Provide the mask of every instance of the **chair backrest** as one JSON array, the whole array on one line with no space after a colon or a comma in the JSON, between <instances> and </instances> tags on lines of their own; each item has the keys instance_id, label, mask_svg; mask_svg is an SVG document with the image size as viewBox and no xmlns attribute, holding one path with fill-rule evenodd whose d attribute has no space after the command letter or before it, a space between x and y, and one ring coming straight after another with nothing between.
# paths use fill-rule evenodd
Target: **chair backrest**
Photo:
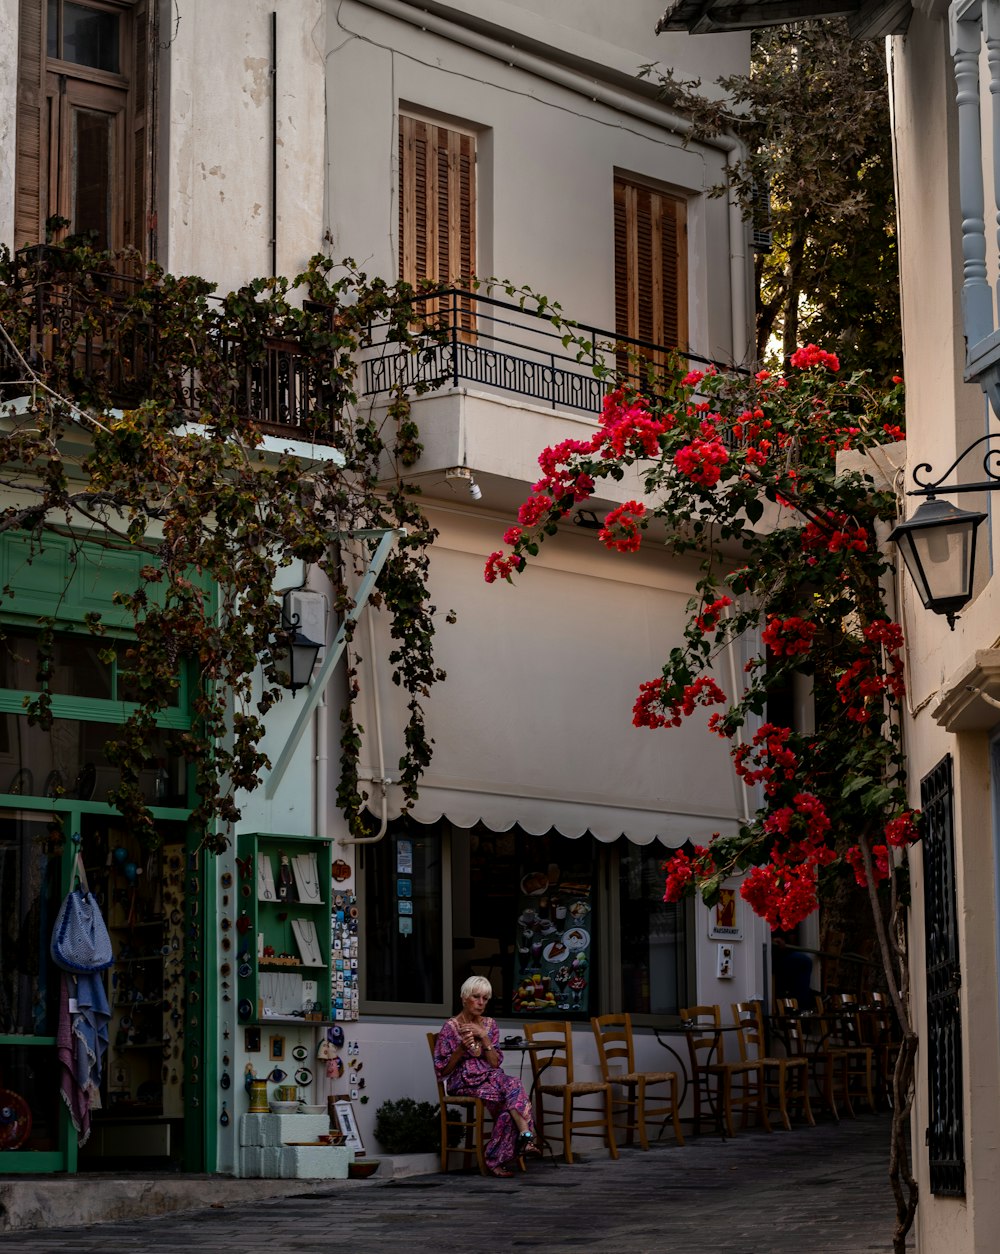
<instances>
[{"instance_id":1,"label":"chair backrest","mask_svg":"<svg viewBox=\"0 0 1000 1254\"><path fill-rule=\"evenodd\" d=\"M801 1019L797 1018L799 1011L797 998L777 998L775 1004L776 1012L782 1016L781 1030L789 1053L794 1056L803 1055L807 1053Z\"/></svg>"},{"instance_id":2,"label":"chair backrest","mask_svg":"<svg viewBox=\"0 0 1000 1254\"><path fill-rule=\"evenodd\" d=\"M719 1005L697 1005L680 1009L679 1013L684 1026L692 1068L696 1071L709 1062L718 1063L724 1062L724 1037L720 1030L721 1022L721 1011Z\"/></svg>"},{"instance_id":3,"label":"chair backrest","mask_svg":"<svg viewBox=\"0 0 1000 1254\"><path fill-rule=\"evenodd\" d=\"M544 1047L530 1052L534 1084L568 1084L573 1082L572 1029L567 1021L547 1021L543 1022L525 1022L524 1031L527 1041Z\"/></svg>"},{"instance_id":4,"label":"chair backrest","mask_svg":"<svg viewBox=\"0 0 1000 1254\"><path fill-rule=\"evenodd\" d=\"M753 1061L766 1056L766 1044L761 1007L759 1001L734 1003L731 1006L733 1020L738 1030L736 1034L742 1061Z\"/></svg>"},{"instance_id":5,"label":"chair backrest","mask_svg":"<svg viewBox=\"0 0 1000 1254\"><path fill-rule=\"evenodd\" d=\"M856 997L852 994L840 994L837 1000L840 1012L839 1019L841 1033L845 1042L851 1045L860 1045L862 1041L862 1033L859 1008Z\"/></svg>"},{"instance_id":6,"label":"chair backrest","mask_svg":"<svg viewBox=\"0 0 1000 1254\"><path fill-rule=\"evenodd\" d=\"M628 1013L592 1017L591 1022L596 1042L599 1061L603 1080L608 1081L617 1073L632 1073L634 1069L634 1051L631 1019Z\"/></svg>"},{"instance_id":7,"label":"chair backrest","mask_svg":"<svg viewBox=\"0 0 1000 1254\"><path fill-rule=\"evenodd\" d=\"M448 1096L447 1085L447 1080L441 1078L438 1074L435 1066L435 1077L437 1085L439 1101L444 1109L444 1104ZM435 1056L435 1050L439 1033L429 1032L426 1035L433 1063Z\"/></svg>"}]
</instances>

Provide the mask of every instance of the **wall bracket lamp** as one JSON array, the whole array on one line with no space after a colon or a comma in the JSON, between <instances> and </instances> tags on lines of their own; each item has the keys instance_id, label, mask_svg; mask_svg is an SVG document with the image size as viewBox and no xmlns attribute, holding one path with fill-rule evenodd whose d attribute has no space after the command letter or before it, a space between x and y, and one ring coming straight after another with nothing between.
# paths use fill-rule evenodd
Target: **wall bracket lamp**
<instances>
[{"instance_id":1,"label":"wall bracket lamp","mask_svg":"<svg viewBox=\"0 0 1000 1254\"><path fill-rule=\"evenodd\" d=\"M1000 486L1000 450L988 446L995 437L992 433L979 438L969 445L937 479L931 480L932 468L928 462L914 468L913 479L916 486L906 494L925 498L912 517L896 525L889 538L897 544L925 608L945 616L953 631L956 615L972 597L978 527L987 517L986 513L967 511L935 498L941 493L958 494L997 490ZM984 445L981 465L986 479L973 483L947 483L948 476L967 458Z\"/></svg>"}]
</instances>

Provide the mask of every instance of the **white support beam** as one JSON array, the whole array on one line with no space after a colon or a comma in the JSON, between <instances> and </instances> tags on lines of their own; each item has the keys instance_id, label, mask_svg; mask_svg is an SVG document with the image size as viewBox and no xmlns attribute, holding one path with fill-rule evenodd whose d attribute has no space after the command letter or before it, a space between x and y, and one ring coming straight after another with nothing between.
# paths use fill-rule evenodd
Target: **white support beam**
<instances>
[{"instance_id":1,"label":"white support beam","mask_svg":"<svg viewBox=\"0 0 1000 1254\"><path fill-rule=\"evenodd\" d=\"M383 568L398 540L406 534L402 529L382 530L367 530L350 533L351 537L372 538L379 535L378 545L366 569L356 594L354 606L346 615L316 677L310 686L297 718L278 759L268 776L265 786L265 798L272 799L299 744L312 715L322 697L346 646L349 625L357 620L365 607Z\"/></svg>"}]
</instances>

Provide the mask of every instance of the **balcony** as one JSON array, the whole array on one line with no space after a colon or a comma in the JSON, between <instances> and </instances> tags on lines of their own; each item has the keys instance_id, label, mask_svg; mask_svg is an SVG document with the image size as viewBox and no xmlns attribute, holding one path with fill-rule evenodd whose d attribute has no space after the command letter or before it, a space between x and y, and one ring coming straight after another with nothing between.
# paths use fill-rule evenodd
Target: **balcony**
<instances>
[{"instance_id":1,"label":"balcony","mask_svg":"<svg viewBox=\"0 0 1000 1254\"><path fill-rule=\"evenodd\" d=\"M339 406L324 360L309 352L282 328L264 328L252 343L225 333L224 303L205 292L188 293L221 313L203 335L187 335L172 315L180 305L147 281L112 268L78 269L64 250L48 245L21 250L16 256L13 284L17 326L11 329L30 368L55 390L80 404L104 408L132 408L150 399L175 405L180 420L198 420L226 406L253 422L262 434L333 445L338 444ZM0 395L13 397L25 391L24 371L16 354L5 340L0 343Z\"/></svg>"},{"instance_id":2,"label":"balcony","mask_svg":"<svg viewBox=\"0 0 1000 1254\"><path fill-rule=\"evenodd\" d=\"M279 319L255 318L252 298L242 301L239 317L199 279L173 280L161 286L111 267L80 269L66 249L39 245L17 253L7 318L26 362L51 388L83 406L133 408L149 400L174 406L180 421L201 421L226 408L253 423L262 434L337 447L341 442L341 414L347 399L341 382L331 375L328 333L334 324L332 307L310 302ZM495 434L509 444L514 438L537 450L549 435L538 409L591 427L607 392L624 380L647 392L652 373L674 361L714 364L696 355L565 320L551 308L539 310L454 288L414 297L409 338L388 318L363 330L356 389L379 409L401 388L420 396L420 437L427 452L417 472L467 461L471 451L458 431L472 412L495 425L504 411L511 425ZM27 392L24 367L6 343L0 341L0 395L13 398ZM186 315L199 309L212 311L190 331Z\"/></svg>"}]
</instances>

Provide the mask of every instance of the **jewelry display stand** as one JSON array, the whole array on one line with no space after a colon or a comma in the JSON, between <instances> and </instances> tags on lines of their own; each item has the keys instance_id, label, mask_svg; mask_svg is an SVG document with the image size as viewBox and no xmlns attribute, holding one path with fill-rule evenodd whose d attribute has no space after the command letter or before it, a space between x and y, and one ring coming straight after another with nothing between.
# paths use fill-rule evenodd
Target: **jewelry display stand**
<instances>
[{"instance_id":1,"label":"jewelry display stand","mask_svg":"<svg viewBox=\"0 0 1000 1254\"><path fill-rule=\"evenodd\" d=\"M313 1022L328 1023L334 1020L331 1001L331 842L308 837L265 833L243 833L238 838L239 859L256 886L256 895L248 898L245 910L250 922L239 938L236 968L238 979L237 1014L240 1025ZM303 987L307 980L316 992L306 1005ZM284 871L284 879L278 883L279 868Z\"/></svg>"}]
</instances>

